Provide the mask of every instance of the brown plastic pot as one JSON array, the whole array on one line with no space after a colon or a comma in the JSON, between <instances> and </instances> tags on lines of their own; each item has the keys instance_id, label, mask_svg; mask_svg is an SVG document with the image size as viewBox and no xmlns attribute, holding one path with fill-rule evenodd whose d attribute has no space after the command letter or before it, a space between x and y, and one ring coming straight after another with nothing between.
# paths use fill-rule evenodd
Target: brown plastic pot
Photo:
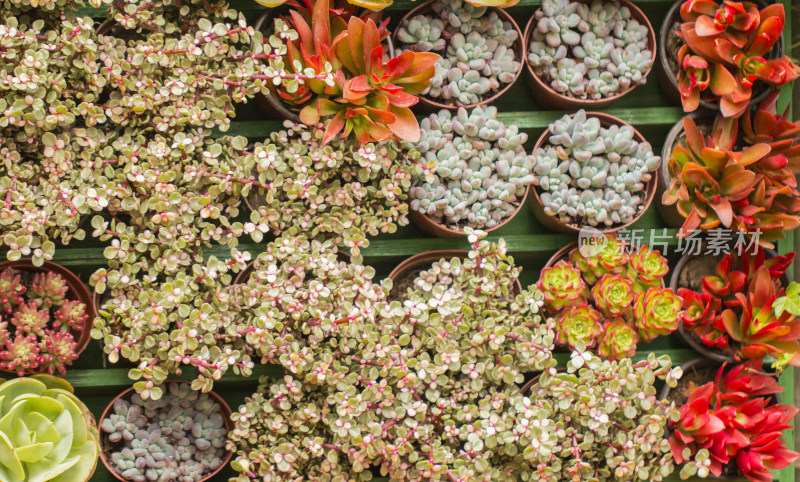
<instances>
[{"instance_id":1,"label":"brown plastic pot","mask_svg":"<svg viewBox=\"0 0 800 482\"><path fill-rule=\"evenodd\" d=\"M677 331L685 342L692 348L706 358L714 361L718 363L729 363L737 361L734 356L718 351L713 348L706 345L697 337L692 335L689 331L684 328L683 322L680 322ZM695 255L684 255L678 262L672 271L669 286L673 291L677 293L679 289L678 285L681 272ZM766 248L762 248L765 252L766 259L772 258L778 255L776 251ZM791 281L787 271L781 278L782 287L787 287ZM705 254L706 248L704 243L701 247L701 252Z\"/></svg>"},{"instance_id":2,"label":"brown plastic pot","mask_svg":"<svg viewBox=\"0 0 800 482\"><path fill-rule=\"evenodd\" d=\"M417 268L428 269L433 263L442 259L448 259L457 258L466 259L469 252L466 250L435 250L421 253L408 258L402 262L392 270L388 277L395 285L407 272ZM522 286L520 281L516 278L512 291L515 295L522 292ZM397 299L394 286L393 287L390 299Z\"/></svg>"},{"instance_id":3,"label":"brown plastic pot","mask_svg":"<svg viewBox=\"0 0 800 482\"><path fill-rule=\"evenodd\" d=\"M600 99L580 99L566 95L556 91L536 75L526 56L524 60L527 72L526 77L528 84L538 103L552 109L573 111L581 108L594 110L606 108L614 102L634 90L639 84L633 85L625 91L612 96ZM647 47L655 56L657 51L655 32L647 16L635 5L629 0L618 0L621 5L626 7L630 10L632 18L636 20L642 25L646 26L648 33ZM525 29L524 45L526 49L530 46L532 34L537 22L535 15L530 18ZM590 3L592 0L571 0L581 3ZM652 69L652 65L645 74L646 79Z\"/></svg>"},{"instance_id":4,"label":"brown plastic pot","mask_svg":"<svg viewBox=\"0 0 800 482\"><path fill-rule=\"evenodd\" d=\"M492 95L476 103L467 105L461 104L457 102L450 104L444 103L427 97L422 95L419 96L419 104L426 112L437 112L442 109L448 109L455 110L461 107L468 109L492 103L507 91L518 80L523 69L522 64L526 62L526 45L523 39L522 32L516 22L510 14L503 9L495 7L488 7L485 15L494 10L502 20L509 22L518 35L513 47L513 51L519 56L520 68L516 74L514 80L503 86ZM429 14L433 12L432 6L436 0L429 0L406 13L398 25L402 25L406 23L415 16L422 14ZM396 28L392 36L393 40L399 47L401 44L396 38L397 32L400 28ZM415 50L414 45L409 48Z\"/></svg>"},{"instance_id":5,"label":"brown plastic pot","mask_svg":"<svg viewBox=\"0 0 800 482\"><path fill-rule=\"evenodd\" d=\"M456 238L465 237L468 235L461 229L454 229L438 223L426 214L413 210L409 210L409 217L416 226L426 233L433 236L443 238ZM530 185L518 203L516 210L501 223L492 228L485 228L482 230L488 233L500 229L513 219L520 211L525 204L531 190Z\"/></svg>"},{"instance_id":6,"label":"brown plastic pot","mask_svg":"<svg viewBox=\"0 0 800 482\"><path fill-rule=\"evenodd\" d=\"M216 393L212 391L207 393L220 407L227 431L230 432L235 428L231 419L232 411L229 405ZM100 459L110 474L111 474L118 480L124 482L130 482L130 479L126 479L116 472L110 460L105 451L105 442L106 438L104 433L100 431ZM118 395L108 404L101 417L98 427L102 427L102 423L112 410L115 402L123 398L129 397L134 392L134 388L130 387ZM226 449L225 454L219 467L196 482L204 482L211 479L227 466L234 453ZM189 384L191 382L180 380L166 380L162 386L166 387L168 384L175 383Z\"/></svg>"},{"instance_id":7,"label":"brown plastic pot","mask_svg":"<svg viewBox=\"0 0 800 482\"><path fill-rule=\"evenodd\" d=\"M67 269L53 262L45 261L41 267L35 266L31 259L21 259L16 261L7 261L0 263L0 271L10 268L15 270L35 273L40 272L53 272L63 277L68 287L67 298L79 301L85 305L85 311L88 317L77 340L77 347L76 352L79 356L86 348L91 340L90 333L95 319L97 315L93 298L86 286L80 280L77 276ZM42 373L39 369L25 372L29 374Z\"/></svg>"},{"instance_id":8,"label":"brown plastic pot","mask_svg":"<svg viewBox=\"0 0 800 482\"><path fill-rule=\"evenodd\" d=\"M540 196L538 187L532 186L530 190L532 194L529 198L532 211L538 220L546 227L553 231L565 233L579 233L581 229L589 226L578 226L566 223L546 213ZM652 173L652 177L645 186L643 193L644 201L637 215L629 222L612 227L594 226L593 228L603 233L610 234L628 227L637 221L647 210L654 199L658 180L658 169ZM604 113L586 111L587 117L595 117L599 119L602 127L608 127L612 125L624 126L629 124L614 116ZM533 150L534 154L539 149L544 147L551 134L548 128L539 138ZM646 142L645 138L634 128L634 139L639 142Z\"/></svg>"},{"instance_id":9,"label":"brown plastic pot","mask_svg":"<svg viewBox=\"0 0 800 482\"><path fill-rule=\"evenodd\" d=\"M265 95L259 92L255 96L256 105L271 118L283 119L288 120L296 124L302 124L299 114L300 108L293 108L286 105L275 95ZM254 26L254 30L263 32L265 36L271 34L271 28L275 17L288 13L289 7L285 5L267 9L258 19ZM387 45L390 58L394 57L394 50L391 37L387 37L385 41Z\"/></svg>"},{"instance_id":10,"label":"brown plastic pot","mask_svg":"<svg viewBox=\"0 0 800 482\"><path fill-rule=\"evenodd\" d=\"M669 64L668 57L677 57L678 52L667 52L667 41L672 24L676 21L680 22L680 8L685 0L677 0L668 11L662 22L659 35L658 56L656 60L657 72L657 78L662 91L673 104L681 105L681 97L677 79L677 73L672 70ZM779 40L773 47L767 58L774 59L782 57L786 52L784 36L782 32ZM763 91L751 99L749 106L759 105L776 87L764 86ZM709 101L701 99L698 107L713 111L719 111L718 101ZM760 0L753 0L762 8L770 4Z\"/></svg>"}]
</instances>

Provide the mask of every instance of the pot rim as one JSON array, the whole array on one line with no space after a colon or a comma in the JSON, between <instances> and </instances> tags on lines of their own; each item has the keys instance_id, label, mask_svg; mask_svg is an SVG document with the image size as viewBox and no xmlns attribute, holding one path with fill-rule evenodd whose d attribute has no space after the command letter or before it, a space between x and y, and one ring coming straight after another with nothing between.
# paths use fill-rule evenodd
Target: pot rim
<instances>
[{"instance_id":1,"label":"pot rim","mask_svg":"<svg viewBox=\"0 0 800 482\"><path fill-rule=\"evenodd\" d=\"M33 272L53 272L63 277L68 287L68 294L72 294L72 299L79 301L85 305L85 313L88 317L79 336L76 341L77 345L75 352L79 357L85 350L92 339L91 332L97 313L93 297L84 283L73 273L65 267L50 261L46 261L40 266L35 266L30 258L24 258L14 261L7 260L0 263L0 271L8 268ZM26 375L30 375L49 372L36 369L24 371ZM3 373L17 373L12 371L0 370ZM68 371L72 364L65 367ZM71 329L70 333L75 334Z\"/></svg>"},{"instance_id":2,"label":"pot rim","mask_svg":"<svg viewBox=\"0 0 800 482\"><path fill-rule=\"evenodd\" d=\"M538 186L531 185L529 190L532 194L530 201L534 207L533 211L543 224L548 221L542 221L542 216L548 218L553 225L558 225L563 231L568 232L578 233L583 229L591 227L605 234L611 234L631 226L640 219L649 208L653 201L658 181L660 164L658 168L651 173L652 177L645 185L644 189L640 192L645 194L645 198L638 213L629 222L611 227L589 226L578 226L562 222L558 217L549 215L544 212L544 205L541 199ZM634 139L641 143L649 143L639 131L630 124L619 118L606 113L593 111L585 111L587 117L597 117L602 127L607 127L613 125L633 127ZM549 127L540 136L533 149L532 154L542 148L551 135ZM571 113L570 118L575 116Z\"/></svg>"},{"instance_id":3,"label":"pot rim","mask_svg":"<svg viewBox=\"0 0 800 482\"><path fill-rule=\"evenodd\" d=\"M520 53L520 66L513 80L500 88L490 97L473 104L463 105L446 104L429 98L421 94L418 97L420 103L431 109L443 109L456 110L462 107L469 110L474 108L492 103L509 89L513 85L517 82L523 70L522 64L526 62L527 54L527 48L523 39L523 33L518 24L508 12L501 8L497 7L487 7L487 13L494 10L503 20L511 23L512 27L517 33L518 37L514 44L512 51ZM415 15L428 13L432 10L432 6L437 0L428 0L406 13L399 21L398 26L402 25ZM396 41L398 29L395 29L391 37ZM397 42L398 47L401 42Z\"/></svg>"},{"instance_id":4,"label":"pot rim","mask_svg":"<svg viewBox=\"0 0 800 482\"><path fill-rule=\"evenodd\" d=\"M556 91L539 78L525 55L524 61L531 79L543 90L567 104L588 108L601 108L607 106L632 91L641 84L632 85L624 91L615 95L598 99L579 99L565 95ZM623 6L628 7L631 12L631 18L636 20L647 28L648 49L652 52L653 61L644 76L646 80L656 63L656 57L658 53L658 46L655 31L650 21L643 11L630 0L616 0ZM536 18L534 13L526 24L524 35L524 42L526 55ZM590 3L592 0L571 0L569 2Z\"/></svg>"},{"instance_id":5,"label":"pot rim","mask_svg":"<svg viewBox=\"0 0 800 482\"><path fill-rule=\"evenodd\" d=\"M113 398L106 407L102 414L98 424L100 451L100 458L103 464L110 474L118 480L124 482L131 482L127 479L118 474L107 459L105 451L105 437L101 427L103 422L112 409L115 402L120 399L131 394L136 389L132 386L123 391ZM233 412L230 407L220 395L213 391L205 393L218 403L225 423L225 427L228 432L232 431L234 427L231 417ZM234 453L226 448L225 454L222 458L222 462L218 468L197 481L198 482L203 482L207 481L216 475L224 468L228 465ZM171 383L191 384L191 381L168 379L163 382L160 386L165 386Z\"/></svg>"},{"instance_id":6,"label":"pot rim","mask_svg":"<svg viewBox=\"0 0 800 482\"><path fill-rule=\"evenodd\" d=\"M412 269L425 265L428 267L437 261L444 259L449 260L453 258L467 259L469 250L447 249L445 250L432 250L419 253L405 259L393 269L386 278L392 280L393 285L407 272ZM519 294L524 290L520 281L517 277L513 284L515 295Z\"/></svg>"}]
</instances>

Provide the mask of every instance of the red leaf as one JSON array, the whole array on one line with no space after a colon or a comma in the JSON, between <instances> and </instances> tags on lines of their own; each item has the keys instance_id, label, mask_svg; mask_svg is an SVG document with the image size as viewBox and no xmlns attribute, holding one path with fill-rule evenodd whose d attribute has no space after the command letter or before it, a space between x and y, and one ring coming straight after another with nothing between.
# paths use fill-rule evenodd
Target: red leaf
<instances>
[{"instance_id":1,"label":"red leaf","mask_svg":"<svg viewBox=\"0 0 800 482\"><path fill-rule=\"evenodd\" d=\"M418 142L421 135L419 125L416 118L413 114L410 109L401 107L391 106L390 109L393 114L397 117L396 121L388 126L399 139L411 142Z\"/></svg>"}]
</instances>

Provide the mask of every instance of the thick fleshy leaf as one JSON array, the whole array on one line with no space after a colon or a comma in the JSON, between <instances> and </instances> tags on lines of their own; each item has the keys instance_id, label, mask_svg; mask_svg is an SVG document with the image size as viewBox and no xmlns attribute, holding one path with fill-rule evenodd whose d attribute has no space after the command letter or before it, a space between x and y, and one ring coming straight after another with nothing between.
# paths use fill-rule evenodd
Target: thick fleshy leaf
<instances>
[{"instance_id":1,"label":"thick fleshy leaf","mask_svg":"<svg viewBox=\"0 0 800 482\"><path fill-rule=\"evenodd\" d=\"M765 57L779 39L783 29L784 22L781 18L773 16L765 19L763 17L761 23L757 30L751 43L747 50L748 56L754 56Z\"/></svg>"},{"instance_id":2,"label":"thick fleshy leaf","mask_svg":"<svg viewBox=\"0 0 800 482\"><path fill-rule=\"evenodd\" d=\"M737 161L744 166L748 166L759 161L765 156L770 153L771 149L769 145L761 143L763 144L757 144L744 149L741 154L741 158Z\"/></svg>"},{"instance_id":3,"label":"thick fleshy leaf","mask_svg":"<svg viewBox=\"0 0 800 482\"><path fill-rule=\"evenodd\" d=\"M367 0L348 0L348 3L364 8L368 9L372 11L380 11L388 7L393 3L392 0L381 1Z\"/></svg>"},{"instance_id":4,"label":"thick fleshy leaf","mask_svg":"<svg viewBox=\"0 0 800 482\"><path fill-rule=\"evenodd\" d=\"M345 126L345 111L341 110L330 120L325 130L323 138L323 142L325 143L329 142L339 134Z\"/></svg>"},{"instance_id":5,"label":"thick fleshy leaf","mask_svg":"<svg viewBox=\"0 0 800 482\"><path fill-rule=\"evenodd\" d=\"M737 83L735 77L722 64L714 63L711 67L711 79L710 88L713 93L718 96L724 96L732 93L737 87Z\"/></svg>"},{"instance_id":6,"label":"thick fleshy leaf","mask_svg":"<svg viewBox=\"0 0 800 482\"><path fill-rule=\"evenodd\" d=\"M391 106L391 111L396 117L396 121L388 126L397 137L398 138L410 142L418 142L421 135L419 125L416 118L413 114L410 109L401 107Z\"/></svg>"}]
</instances>

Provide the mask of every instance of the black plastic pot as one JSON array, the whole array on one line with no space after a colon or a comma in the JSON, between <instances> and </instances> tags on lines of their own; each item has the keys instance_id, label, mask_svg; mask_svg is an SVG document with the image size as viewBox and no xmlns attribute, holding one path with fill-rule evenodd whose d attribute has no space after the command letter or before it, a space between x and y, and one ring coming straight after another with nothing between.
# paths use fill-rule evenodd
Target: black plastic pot
<instances>
[{"instance_id":1,"label":"black plastic pot","mask_svg":"<svg viewBox=\"0 0 800 482\"><path fill-rule=\"evenodd\" d=\"M285 104L275 95L265 95L259 92L255 97L256 103L260 109L272 118L285 119L298 124L302 123L299 116L300 109L294 110ZM266 36L271 35L273 22L276 17L288 13L289 7L283 4L282 6L268 9L259 17L254 26L254 31L261 31ZM394 57L394 49L390 35L384 41L388 48L389 58Z\"/></svg>"},{"instance_id":2,"label":"black plastic pot","mask_svg":"<svg viewBox=\"0 0 800 482\"><path fill-rule=\"evenodd\" d=\"M706 345L697 337L692 335L690 331L685 329L682 322L678 325L678 332L684 341L696 351L705 357L718 363L734 362L735 360L733 356L718 351ZM678 284L682 270L686 267L687 264L695 255L688 255L681 258L672 271L669 286L676 293L679 288ZM766 248L762 248L765 252L766 259L772 258L778 255L776 251ZM787 271L781 278L781 282L784 287L788 286L790 282L790 278ZM701 249L704 254L705 251L705 244Z\"/></svg>"},{"instance_id":3,"label":"black plastic pot","mask_svg":"<svg viewBox=\"0 0 800 482\"><path fill-rule=\"evenodd\" d=\"M661 156L662 161L660 165L657 179L658 181L656 195L657 202L656 207L662 219L668 227L675 228L680 228L686 219L679 213L675 204L667 205L661 201L664 193L670 186L672 179L669 172L668 163L672 153L673 148L679 136L684 132L683 119L680 119L670 130L663 145ZM699 125L712 124L714 120L714 116L712 112L703 110L699 110L686 115Z\"/></svg>"},{"instance_id":4,"label":"black plastic pot","mask_svg":"<svg viewBox=\"0 0 800 482\"><path fill-rule=\"evenodd\" d=\"M657 77L662 90L669 100L677 105L681 105L681 98L677 80L677 72L672 71L669 65L668 55L677 56L677 52L667 52L667 42L672 24L677 21L681 23L680 14L680 8L685 0L677 0L668 11L662 22L659 35L658 50L658 57L656 61ZM767 58L774 59L785 55L785 43L784 34L782 33L779 40L773 47ZM751 99L749 106L758 105L777 87L768 87ZM711 102L700 99L700 108L719 112L719 106L717 102ZM761 0L753 0L761 8L768 6L769 4ZM758 82L764 86L763 82Z\"/></svg>"}]
</instances>

